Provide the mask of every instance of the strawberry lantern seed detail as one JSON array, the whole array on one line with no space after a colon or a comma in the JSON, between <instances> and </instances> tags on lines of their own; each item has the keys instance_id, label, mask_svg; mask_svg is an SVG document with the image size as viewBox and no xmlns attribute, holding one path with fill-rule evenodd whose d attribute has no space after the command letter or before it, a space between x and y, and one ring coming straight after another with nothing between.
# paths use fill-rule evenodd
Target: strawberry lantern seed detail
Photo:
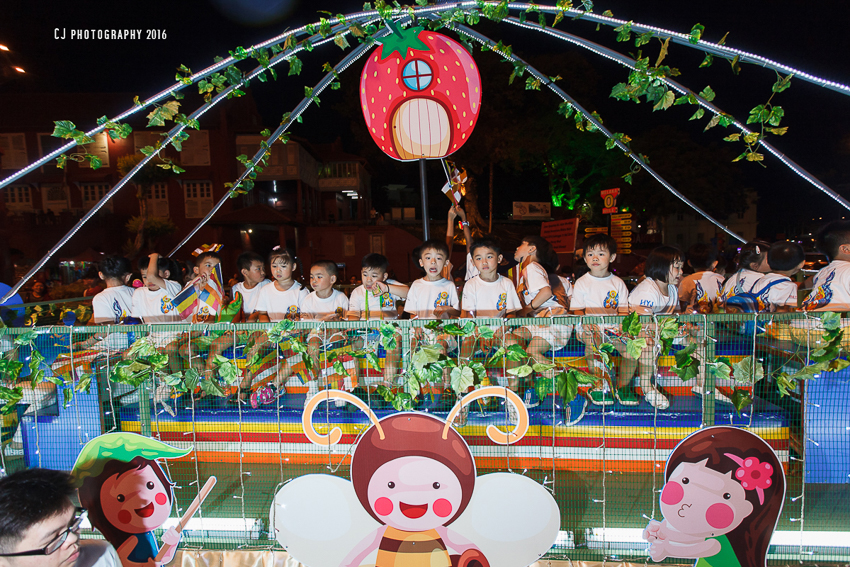
<instances>
[{"instance_id":1,"label":"strawberry lantern seed detail","mask_svg":"<svg viewBox=\"0 0 850 567\"><path fill-rule=\"evenodd\" d=\"M424 30L420 27L402 29L389 20L386 24L394 33L382 39L383 43L370 54L361 76L360 93L361 104L368 131L378 145L389 156L399 160L406 161L428 158L436 159L453 153L465 143L474 128L480 107L481 95L481 83L477 68L470 54L456 41L444 35Z\"/></svg>"}]
</instances>

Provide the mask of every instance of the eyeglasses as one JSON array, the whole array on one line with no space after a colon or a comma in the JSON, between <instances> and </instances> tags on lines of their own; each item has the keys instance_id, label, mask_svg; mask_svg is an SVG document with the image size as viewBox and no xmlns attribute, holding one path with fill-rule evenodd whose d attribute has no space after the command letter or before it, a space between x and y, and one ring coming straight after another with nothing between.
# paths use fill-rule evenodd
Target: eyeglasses
<instances>
[{"instance_id":1,"label":"eyeglasses","mask_svg":"<svg viewBox=\"0 0 850 567\"><path fill-rule=\"evenodd\" d=\"M75 514L68 528L62 532L44 548L28 551L4 554L0 554L0 557L32 556L45 555L49 555L57 551L65 542L70 533L78 533L82 523L87 517L87 511L82 508L75 508Z\"/></svg>"}]
</instances>

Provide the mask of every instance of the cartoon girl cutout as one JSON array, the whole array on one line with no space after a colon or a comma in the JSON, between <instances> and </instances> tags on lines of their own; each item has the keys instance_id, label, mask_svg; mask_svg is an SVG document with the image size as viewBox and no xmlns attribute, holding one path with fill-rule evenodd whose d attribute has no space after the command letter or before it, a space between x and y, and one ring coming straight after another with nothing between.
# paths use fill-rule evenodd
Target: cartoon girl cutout
<instances>
[{"instance_id":1,"label":"cartoon girl cutout","mask_svg":"<svg viewBox=\"0 0 850 567\"><path fill-rule=\"evenodd\" d=\"M305 408L302 425L306 436L316 444L333 445L341 439L341 431L335 428L326 436L313 430L311 413L321 400L340 398L358 406L369 415L373 424L360 439L351 461L351 485L362 510L379 523L345 547L347 554L339 559L311 560L308 555L327 545L330 538L325 526L315 526L313 530L322 531L313 550L294 545L305 534L283 533L289 531L285 524L302 528L307 519L299 516L280 523L274 517L276 506L281 514L294 513L295 506L285 505L289 497L280 495L289 490L299 499L304 496L300 487L284 487L276 497L272 510L279 541L299 560L321 567L325 565L359 566L367 558L376 554L375 564L381 566L488 567L491 563L476 543L453 528L452 524L461 517L471 502L476 484L476 469L474 459L461 435L451 427L454 415L450 414L446 421L429 414L405 412L388 416L379 421L371 410L356 397L342 391L327 391L316 395ZM523 404L517 395L500 387L488 387L469 394L452 410L455 415L466 404L477 398L496 395L506 397L519 408L520 418L516 428L506 433L491 425L487 432L494 442L504 444L519 441L528 429L528 417ZM535 555L516 561L507 560L512 564L527 564L547 551L557 535L560 515L557 505L545 489L541 489L545 506L536 516L544 516L555 510L550 534L543 534L543 542L527 543L522 553ZM321 498L316 492L314 503ZM517 548L516 540L510 547Z\"/></svg>"},{"instance_id":2,"label":"cartoon girl cutout","mask_svg":"<svg viewBox=\"0 0 850 567\"><path fill-rule=\"evenodd\" d=\"M155 459L183 456L188 453L155 440L131 433L114 433L100 436L87 443L74 466L73 474L78 484L80 502L88 510L91 522L116 549L124 567L157 567L171 562L181 537L175 528L171 528L162 535L162 543L170 547L160 562L155 560L159 550L154 533L170 516L174 498L171 482Z\"/></svg>"},{"instance_id":3,"label":"cartoon girl cutout","mask_svg":"<svg viewBox=\"0 0 850 567\"><path fill-rule=\"evenodd\" d=\"M697 567L765 567L767 549L784 501L785 483L784 471L771 447L757 436L745 430L732 427L711 427L699 431L684 439L674 450L667 462L665 473L666 482L660 497L664 522L651 520L642 535L649 544L649 555L654 562L669 557L695 558Z\"/></svg>"}]
</instances>

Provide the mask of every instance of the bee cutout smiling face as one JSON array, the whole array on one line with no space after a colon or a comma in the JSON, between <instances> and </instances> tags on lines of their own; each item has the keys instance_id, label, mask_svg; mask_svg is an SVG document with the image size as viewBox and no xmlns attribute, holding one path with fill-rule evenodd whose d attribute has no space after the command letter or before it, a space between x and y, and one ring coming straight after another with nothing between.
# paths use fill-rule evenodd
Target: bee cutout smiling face
<instances>
[{"instance_id":1,"label":"bee cutout smiling face","mask_svg":"<svg viewBox=\"0 0 850 567\"><path fill-rule=\"evenodd\" d=\"M277 493L270 514L281 544L298 560L313 567L357 566L363 564L392 565L399 567L410 565L504 567L531 564L549 549L558 535L560 515L556 502L545 488L525 476L508 473L495 473L477 477L474 458L463 437L450 425L462 406L482 397L504 397L518 408L519 423L507 433L491 425L486 433L495 443L505 445L520 440L528 429L528 415L518 395L501 387L486 387L465 396L444 421L432 415L415 412L398 413L378 420L365 403L349 393L334 390L317 393L306 406L302 424L304 432L312 442L323 445L336 444L343 436L337 427L327 435L318 434L312 427L312 412L321 401L341 398L361 408L373 421L354 449L351 464L351 482L328 475L306 475L291 481Z\"/></svg>"}]
</instances>

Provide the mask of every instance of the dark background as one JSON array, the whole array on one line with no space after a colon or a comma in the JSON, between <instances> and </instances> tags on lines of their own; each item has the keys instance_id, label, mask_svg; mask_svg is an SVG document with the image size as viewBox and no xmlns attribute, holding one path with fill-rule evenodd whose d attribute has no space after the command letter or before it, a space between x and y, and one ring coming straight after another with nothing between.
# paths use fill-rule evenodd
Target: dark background
<instances>
[{"instance_id":1,"label":"dark background","mask_svg":"<svg viewBox=\"0 0 850 567\"><path fill-rule=\"evenodd\" d=\"M362 2L326 1L181 0L170 2L143 2L92 0L69 2L4 0L0 5L0 42L12 48L7 60L26 69L26 76L4 77L0 91L61 92L131 92L145 98L173 84L176 66L184 64L197 72L239 45L247 47L319 18L318 9L347 13L362 9ZM812 4L771 1L674 2L658 0L608 0L595 3L597 14L610 9L616 17L687 33L696 22L706 26L704 38L715 42L728 32L727 46L750 51L833 81L850 83L850 36L845 32L850 11L846 2L834 0ZM693 107L674 107L665 112L652 112L651 105L622 102L607 97L614 85L627 79L627 70L573 46L504 24L482 22L476 29L513 46L515 52L551 75L561 74L581 104L600 113L611 130L628 134L638 152L660 138L679 139L713 153L726 144L720 140L730 132L717 128L702 133L707 119L689 122ZM850 153L849 97L794 78L791 87L772 101L784 108L788 135L771 139L775 146L832 188L849 197L847 157ZM766 237L806 230L808 219L842 217L844 209L769 155L763 164L737 163L737 182L758 192L760 233ZM373 167L376 204L380 202L380 186L389 183L418 184L418 166L386 159L366 137L354 94L360 68L358 64L342 75L343 89L323 93L321 108L311 107L293 133L320 144L342 138L347 150L368 157ZM739 77L733 74L727 61L716 58L712 68L698 69L703 52L672 44L665 64L681 69L680 82L698 92L708 84L717 94L714 104L743 120L751 108L766 101L777 75L772 71L745 64ZM270 128L301 99L303 85L312 85L320 78L322 63L339 61L343 52L331 43L301 57L305 68L299 77L286 77L286 63L278 67L281 76L276 83L252 83L252 94ZM496 178L497 214L505 214L512 200L549 200L545 180L539 172L505 171ZM520 123L540 102L541 93L524 92L523 80L508 88L509 64L484 79L484 105L489 93L514 88L513 105L503 113L506 123ZM166 30L166 40L55 40L54 28L78 28ZM616 43L613 28L568 19L558 27L626 53L637 53L633 43ZM654 63L660 45L655 41L641 48ZM104 108L102 114L113 116L131 106L130 99L123 108ZM552 120L561 120L555 113L559 100L551 94ZM432 179L439 180L438 164L431 164ZM94 126L95 115L90 123L77 125L84 130ZM55 120L63 120L62 109L55 109ZM476 59L496 56L475 51ZM432 212L433 219L443 217L443 210ZM1 117L15 109L0 109ZM728 151L739 154L740 144Z\"/></svg>"}]
</instances>

